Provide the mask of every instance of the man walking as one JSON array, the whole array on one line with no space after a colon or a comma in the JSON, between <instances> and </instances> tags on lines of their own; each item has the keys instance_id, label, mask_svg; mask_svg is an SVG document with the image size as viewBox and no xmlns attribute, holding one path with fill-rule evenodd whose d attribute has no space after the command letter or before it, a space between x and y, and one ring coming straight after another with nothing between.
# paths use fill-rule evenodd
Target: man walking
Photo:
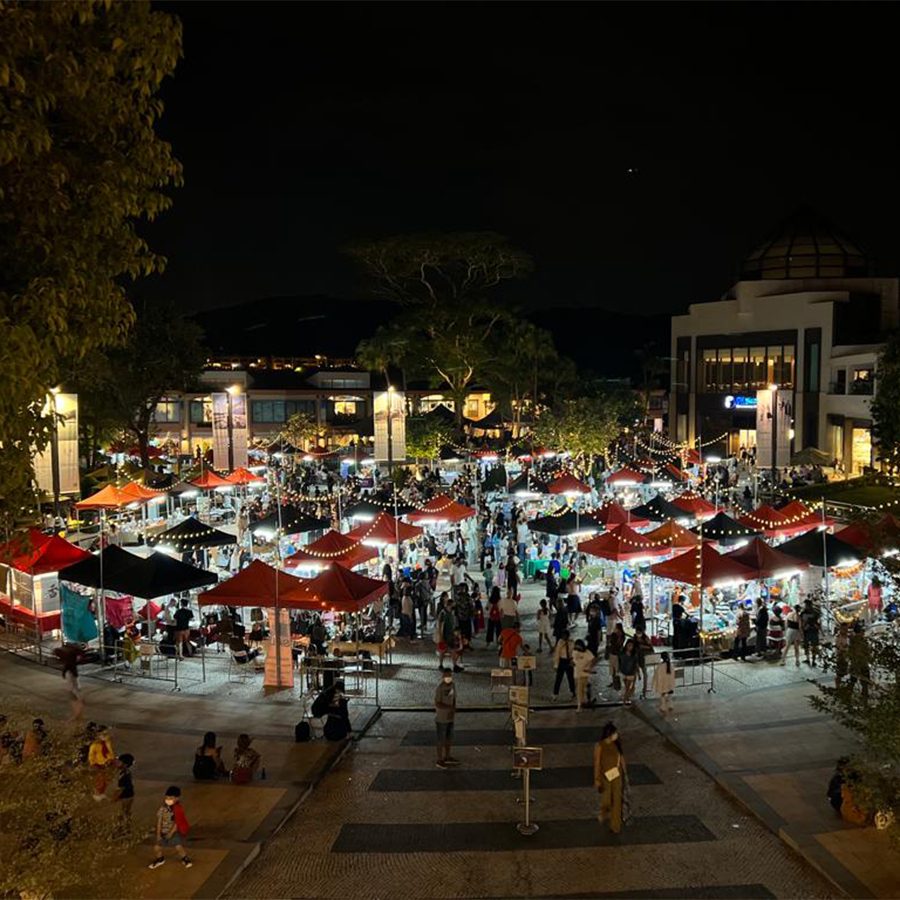
<instances>
[{"instance_id":1,"label":"man walking","mask_svg":"<svg viewBox=\"0 0 900 900\"><path fill-rule=\"evenodd\" d=\"M459 765L459 761L450 755L453 734L456 703L455 687L452 672L444 671L435 692L434 700L436 729L436 766L443 769L454 766Z\"/></svg>"}]
</instances>

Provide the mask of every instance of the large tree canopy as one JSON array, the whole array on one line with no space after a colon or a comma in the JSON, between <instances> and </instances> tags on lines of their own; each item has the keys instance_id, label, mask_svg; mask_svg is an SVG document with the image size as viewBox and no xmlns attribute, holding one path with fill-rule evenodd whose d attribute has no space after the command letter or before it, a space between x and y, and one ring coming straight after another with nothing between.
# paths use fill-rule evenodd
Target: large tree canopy
<instances>
[{"instance_id":1,"label":"large tree canopy","mask_svg":"<svg viewBox=\"0 0 900 900\"><path fill-rule=\"evenodd\" d=\"M890 472L895 471L900 463L900 333L895 332L889 339L879 358L876 372L877 384L877 392L871 403L874 436L877 442L877 454Z\"/></svg>"},{"instance_id":2,"label":"large tree canopy","mask_svg":"<svg viewBox=\"0 0 900 900\"><path fill-rule=\"evenodd\" d=\"M169 147L154 130L163 107L156 93L181 56L181 30L177 19L142 2L103 2L61 0L51 3L0 3L0 212L0 384L0 497L7 513L19 510L30 495L32 446L46 444L50 424L42 414L46 393L57 384L63 365L123 339L133 318L125 292L126 281L161 270L163 262L137 233L137 222L153 218L171 204L165 189L180 182L181 170Z\"/></svg>"}]
</instances>

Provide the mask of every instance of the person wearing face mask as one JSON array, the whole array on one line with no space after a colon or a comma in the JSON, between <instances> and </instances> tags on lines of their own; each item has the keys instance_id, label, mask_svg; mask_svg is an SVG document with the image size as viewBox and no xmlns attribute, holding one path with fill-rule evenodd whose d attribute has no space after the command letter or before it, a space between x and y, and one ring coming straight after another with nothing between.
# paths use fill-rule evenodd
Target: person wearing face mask
<instances>
[{"instance_id":1,"label":"person wearing face mask","mask_svg":"<svg viewBox=\"0 0 900 900\"><path fill-rule=\"evenodd\" d=\"M444 671L435 692L434 701L435 710L437 767L444 768L459 765L459 761L451 756L451 751L456 705L456 696L453 675L451 671Z\"/></svg>"}]
</instances>

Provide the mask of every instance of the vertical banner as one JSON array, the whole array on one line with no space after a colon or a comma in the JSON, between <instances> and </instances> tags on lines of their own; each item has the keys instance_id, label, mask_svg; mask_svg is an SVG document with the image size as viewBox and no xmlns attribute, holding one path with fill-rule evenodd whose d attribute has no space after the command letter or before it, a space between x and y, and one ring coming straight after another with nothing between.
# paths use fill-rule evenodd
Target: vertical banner
<instances>
[{"instance_id":1,"label":"vertical banner","mask_svg":"<svg viewBox=\"0 0 900 900\"><path fill-rule=\"evenodd\" d=\"M57 436L59 480L60 495L77 495L80 489L78 446L78 394L67 394L59 393L52 396L58 418L56 426ZM34 455L34 464L37 483L40 490L51 497L53 493L53 454L50 444L42 452Z\"/></svg>"},{"instance_id":2,"label":"vertical banner","mask_svg":"<svg viewBox=\"0 0 900 900\"><path fill-rule=\"evenodd\" d=\"M394 462L406 460L405 428L406 412L405 396L402 392L391 391L374 393L374 458L380 463L388 460L389 429L388 424L390 415L390 440L392 447L392 458Z\"/></svg>"},{"instance_id":3,"label":"vertical banner","mask_svg":"<svg viewBox=\"0 0 900 900\"><path fill-rule=\"evenodd\" d=\"M275 627L275 614L271 616L268 639L266 643L266 652L264 678L264 688L292 688L294 683L294 673L289 615L287 609L279 609L277 613L278 621L278 628ZM276 649L276 632L280 646L280 671L278 664L278 653Z\"/></svg>"},{"instance_id":4,"label":"vertical banner","mask_svg":"<svg viewBox=\"0 0 900 900\"><path fill-rule=\"evenodd\" d=\"M249 462L248 451L248 433L247 400L246 395L242 393L236 393L231 396L232 420L232 440L234 468L247 467Z\"/></svg>"},{"instance_id":5,"label":"vertical banner","mask_svg":"<svg viewBox=\"0 0 900 900\"><path fill-rule=\"evenodd\" d=\"M790 390L776 392L768 389L757 391L756 432L757 458L757 467L770 469L773 464L773 437L777 443L775 450L775 465L779 468L788 466L790 462L790 437L793 395ZM777 409L773 402L777 397Z\"/></svg>"},{"instance_id":6,"label":"vertical banner","mask_svg":"<svg viewBox=\"0 0 900 900\"><path fill-rule=\"evenodd\" d=\"M213 466L220 471L227 471L229 467L229 455L228 408L229 395L225 392L217 392L212 394L212 428Z\"/></svg>"}]
</instances>

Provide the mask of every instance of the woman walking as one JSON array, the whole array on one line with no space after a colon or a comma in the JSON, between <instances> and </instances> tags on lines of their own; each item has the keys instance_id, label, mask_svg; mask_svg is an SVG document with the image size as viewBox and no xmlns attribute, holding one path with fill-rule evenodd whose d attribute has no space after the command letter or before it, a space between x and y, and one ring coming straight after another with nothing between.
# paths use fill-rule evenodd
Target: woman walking
<instances>
[{"instance_id":1,"label":"woman walking","mask_svg":"<svg viewBox=\"0 0 900 900\"><path fill-rule=\"evenodd\" d=\"M607 637L606 652L606 657L608 661L610 676L610 682L608 686L616 690L620 689L619 666L619 655L623 648L625 643L625 637L624 628L620 622L614 628L610 629Z\"/></svg>"},{"instance_id":2,"label":"woman walking","mask_svg":"<svg viewBox=\"0 0 900 900\"><path fill-rule=\"evenodd\" d=\"M568 630L564 630L556 644L554 651L554 661L556 672L552 701L554 702L558 699L559 691L563 678L567 680L572 700L576 699L573 665L573 651Z\"/></svg>"},{"instance_id":3,"label":"woman walking","mask_svg":"<svg viewBox=\"0 0 900 900\"><path fill-rule=\"evenodd\" d=\"M621 744L616 727L612 722L608 722L602 729L600 740L594 747L594 785L600 794L600 807L598 822L608 822L611 832L618 834L622 827L626 766Z\"/></svg>"},{"instance_id":4,"label":"woman walking","mask_svg":"<svg viewBox=\"0 0 900 900\"><path fill-rule=\"evenodd\" d=\"M631 706L635 687L636 679L639 673L636 642L629 638L619 656L619 671L623 684L623 692L622 699L623 705Z\"/></svg>"},{"instance_id":5,"label":"woman walking","mask_svg":"<svg viewBox=\"0 0 900 900\"><path fill-rule=\"evenodd\" d=\"M491 590L489 598L489 603L486 640L486 645L490 646L496 638L499 642L499 637L501 630L501 618L500 603L501 595L500 588L495 585Z\"/></svg>"},{"instance_id":6,"label":"woman walking","mask_svg":"<svg viewBox=\"0 0 900 900\"><path fill-rule=\"evenodd\" d=\"M552 646L551 635L551 630L550 615L547 604L546 598L541 600L536 616L538 636L538 644L537 653L543 652L543 645L546 640L548 651Z\"/></svg>"}]
</instances>

